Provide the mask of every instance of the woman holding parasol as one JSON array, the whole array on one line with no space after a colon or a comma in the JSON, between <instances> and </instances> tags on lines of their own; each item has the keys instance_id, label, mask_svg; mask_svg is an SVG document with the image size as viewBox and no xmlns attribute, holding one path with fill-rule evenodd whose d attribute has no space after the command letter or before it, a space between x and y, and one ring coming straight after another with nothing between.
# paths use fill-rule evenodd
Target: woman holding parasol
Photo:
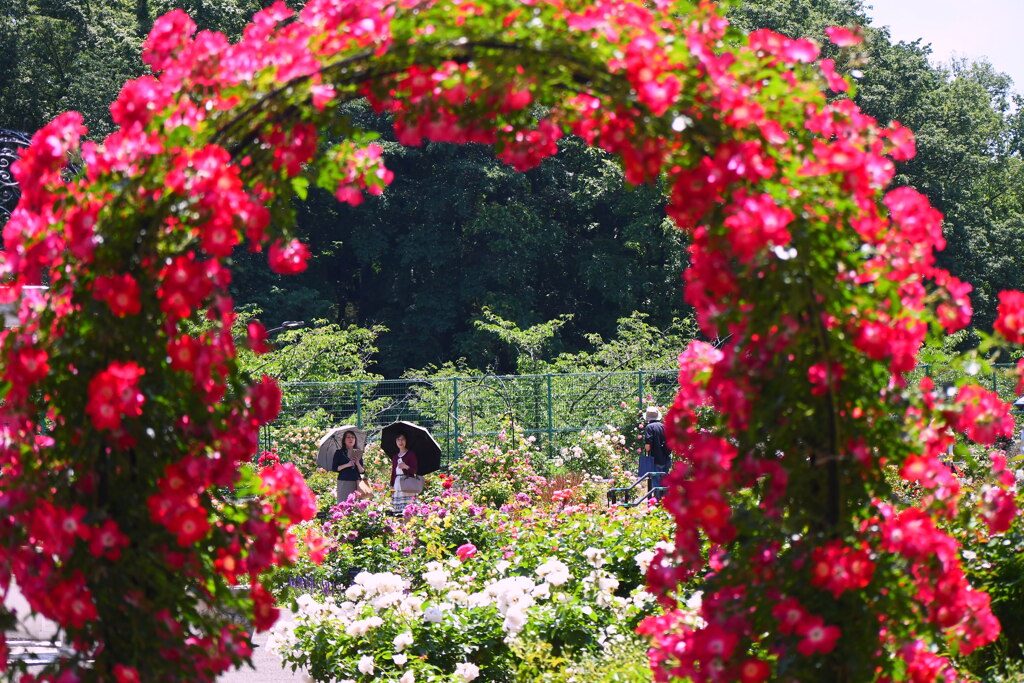
<instances>
[{"instance_id":1,"label":"woman holding parasol","mask_svg":"<svg viewBox=\"0 0 1024 683\"><path fill-rule=\"evenodd\" d=\"M415 502L424 485L422 475L436 471L440 465L441 449L426 428L404 421L399 421L386 426L381 433L381 447L392 458L391 481L393 510L397 514L403 514L407 506Z\"/></svg>"}]
</instances>

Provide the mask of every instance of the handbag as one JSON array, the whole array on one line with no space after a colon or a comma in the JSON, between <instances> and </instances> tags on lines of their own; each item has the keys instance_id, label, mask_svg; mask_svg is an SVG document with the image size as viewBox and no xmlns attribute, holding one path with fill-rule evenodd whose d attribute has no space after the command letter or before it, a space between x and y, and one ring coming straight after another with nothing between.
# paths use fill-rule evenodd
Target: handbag
<instances>
[{"instance_id":1,"label":"handbag","mask_svg":"<svg viewBox=\"0 0 1024 683\"><path fill-rule=\"evenodd\" d=\"M408 493L417 494L423 491L424 485L424 481L422 477L417 475L397 475L396 482L398 490L403 493Z\"/></svg>"},{"instance_id":2,"label":"handbag","mask_svg":"<svg viewBox=\"0 0 1024 683\"><path fill-rule=\"evenodd\" d=\"M372 498L374 491L372 486L367 479L360 479L357 484L356 495L356 499L359 500Z\"/></svg>"}]
</instances>

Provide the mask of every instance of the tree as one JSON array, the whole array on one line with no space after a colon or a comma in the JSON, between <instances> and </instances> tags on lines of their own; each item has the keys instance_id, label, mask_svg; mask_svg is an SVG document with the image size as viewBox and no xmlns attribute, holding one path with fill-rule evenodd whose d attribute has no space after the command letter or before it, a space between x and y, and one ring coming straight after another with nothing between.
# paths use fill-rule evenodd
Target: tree
<instances>
[{"instance_id":1,"label":"tree","mask_svg":"<svg viewBox=\"0 0 1024 683\"><path fill-rule=\"evenodd\" d=\"M281 318L328 319L343 326L383 324L391 330L380 339L379 371L389 376L461 356L481 367L497 355L494 340L471 325L484 305L525 327L573 310L576 316L557 341L558 353L587 349L587 333L614 334L617 319L634 311L646 312L659 327L689 311L671 287L686 262L680 234L664 221L664 188L644 186L631 190L613 156L569 136L558 140L560 153L524 175L510 172L486 145L457 146L442 142L413 148L396 142L388 113L375 114L362 102L351 102L343 113L360 129L378 131L387 162L398 174L387 197L368 197L360 207L339 206L329 194L312 189L295 210L301 234L314 254L309 270L295 279L268 273L260 254L233 254L231 292L238 301L283 314ZM980 328L991 328L1000 288L1023 286L1016 273L1024 272L1014 238L1022 213L1018 155L1021 116L1008 90L997 92L1003 77L983 63L940 69L928 65L929 47L921 41L894 44L886 30L870 27L862 1L753 0L730 7L730 18L746 31L766 27L792 37L811 36L822 42L829 25L865 25L863 50L848 57L859 73L855 102L883 124L896 120L919 132L917 158L897 164L899 182L923 191L946 216L945 232L949 247L939 258L953 274L975 284L972 301ZM270 3L265 0L151 0L129 3L112 1L0 0L4 71L0 76L0 126L32 131L67 107L82 110L96 140L113 129L108 109L124 80L141 74L144 66L135 55L154 18L177 6L190 13L200 29L213 29L237 39L246 16ZM410 262L427 255L433 262L408 276ZM429 242L430 253L410 247ZM840 56L826 44L826 57Z\"/></svg>"},{"instance_id":2,"label":"tree","mask_svg":"<svg viewBox=\"0 0 1024 683\"><path fill-rule=\"evenodd\" d=\"M518 354L516 360L517 372L535 374L541 361L540 353L548 345L559 329L572 320L573 314L565 314L555 319L538 324L522 330L514 322L501 318L486 307L482 311L483 319L475 321L475 326L479 329L495 335L503 342L515 348Z\"/></svg>"},{"instance_id":3,"label":"tree","mask_svg":"<svg viewBox=\"0 0 1024 683\"><path fill-rule=\"evenodd\" d=\"M253 382L265 373L281 382L310 382L321 383L381 378L367 370L376 351L375 342L386 327L360 328L353 326L343 329L338 325L316 320L308 327L283 332L274 338L274 348L264 353L257 354L248 349L240 349L238 358L241 372Z\"/></svg>"},{"instance_id":4,"label":"tree","mask_svg":"<svg viewBox=\"0 0 1024 683\"><path fill-rule=\"evenodd\" d=\"M656 294L672 288L685 261L681 235L664 220L662 194L654 187L630 188L619 165L607 154L572 138L559 141L560 153L525 174L515 173L486 146L434 143L416 147L399 145L387 117L374 114L364 102L342 109L351 124L377 131L386 163L397 176L386 192L355 207L341 206L326 192L312 192L297 212L300 233L308 239L313 256L309 269L293 282L268 276L258 258L236 258L234 293L238 300L254 302L265 310L289 310L288 317L330 317L351 324L382 323L392 330L380 339L379 371L393 377L408 369L465 356L471 364L484 367L498 358L497 372L515 371L495 339L472 326L484 306L525 327L573 310L576 316L556 343L556 350L574 350L585 344L584 333L613 333L616 319L640 308L665 325L685 307L679 296Z\"/></svg>"},{"instance_id":5,"label":"tree","mask_svg":"<svg viewBox=\"0 0 1024 683\"><path fill-rule=\"evenodd\" d=\"M827 25L865 26L863 51L851 65L859 71L855 100L865 112L885 124L896 120L916 131L917 151L915 157L897 164L897 182L921 190L944 215L944 234L949 246L938 256L941 264L957 277L973 283L972 304L976 313L974 324L989 331L995 319L999 290L1024 287L1022 252L1016 248L1018 222L1024 213L1024 195L1021 180L1019 95L1012 93L1012 81L985 61L956 60L946 68L929 65L930 47L922 41L892 43L887 29L873 28L860 0L835 0L813 4L798 0L761 0L736 5L730 14L744 29L769 28L792 37L807 36L823 39Z\"/></svg>"},{"instance_id":6,"label":"tree","mask_svg":"<svg viewBox=\"0 0 1024 683\"><path fill-rule=\"evenodd\" d=\"M139 58L143 39L150 29L154 17L178 7L189 10L200 29L217 29L237 39L246 20L269 3L257 0L138 0L128 3L117 0L0 0L0 55L4 68L0 78L0 126L33 133L56 115L69 110L81 111L95 139L100 139L114 129L108 110L125 81L143 75L145 66Z\"/></svg>"},{"instance_id":7,"label":"tree","mask_svg":"<svg viewBox=\"0 0 1024 683\"><path fill-rule=\"evenodd\" d=\"M561 354L547 365L546 371L579 372L641 370L660 371L675 367L678 361L678 351L697 336L696 324L692 318L676 319L663 328L651 325L646 314L635 312L633 314L619 319L615 336L607 340L596 334L586 335L593 351L583 351L573 354Z\"/></svg>"},{"instance_id":8,"label":"tree","mask_svg":"<svg viewBox=\"0 0 1024 683\"><path fill-rule=\"evenodd\" d=\"M57 621L77 651L40 672L59 681L206 680L248 657L247 633L199 607L211 599L241 610L263 629L277 616L258 575L271 564L296 557L288 526L313 514L310 494L292 466L249 469L257 430L279 412L281 390L268 376L249 383L238 370L227 260L244 238L281 275L302 272L311 254L295 235L291 200L315 184L351 205L382 193L393 177L374 134L337 118L335 106L362 97L393 116L397 141L489 144L519 172L537 168L567 132L620 158L627 183L665 183L668 214L689 238L685 293L703 335L721 343L692 342L680 357L679 391L666 423L671 445L683 460L669 477L665 503L676 519L675 542L653 561L648 579L667 611L645 623L658 679L867 681L956 677L957 663L935 651L972 652L999 634L986 594L968 583L946 522L959 512L960 486L940 460L957 429L986 444L1013 430L1007 407L993 393L966 381L955 396L910 378L923 339L964 329L970 322L969 287L934 262L943 243L941 215L913 188L889 189L899 162L914 156L914 136L899 124L881 127L841 94L851 87L814 43L759 29L745 36L725 22L712 2L536 2L489 0L487 6L446 0L415 5L310 0L296 17L280 3L260 13L238 43L204 32L178 10L157 20L143 47L153 74L127 83L111 110L117 129L100 144L81 143L82 116L65 113L40 130L16 170L23 198L4 230L2 298L19 302L20 328L2 332L0 580L14 575L33 609ZM1017 515L1005 459L997 455L968 523L998 535ZM1024 292L1001 292L993 343L1024 344ZM700 624L678 610L678 584L706 571ZM913 503L891 502L890 468L926 492ZM826 33L837 48L855 50L861 38L846 27L829 27ZM86 169L70 182L61 176L67 154L81 153ZM251 324L245 341L254 353L265 350L267 331ZM249 579L249 596L233 596L230 585ZM46 279L48 290L25 289Z\"/></svg>"}]
</instances>

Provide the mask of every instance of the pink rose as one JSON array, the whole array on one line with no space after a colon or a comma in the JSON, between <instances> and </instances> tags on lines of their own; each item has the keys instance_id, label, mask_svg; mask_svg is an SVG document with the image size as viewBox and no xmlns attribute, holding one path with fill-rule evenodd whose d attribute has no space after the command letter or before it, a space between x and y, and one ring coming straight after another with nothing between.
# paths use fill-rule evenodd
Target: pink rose
<instances>
[{"instance_id":1,"label":"pink rose","mask_svg":"<svg viewBox=\"0 0 1024 683\"><path fill-rule=\"evenodd\" d=\"M477 548L471 543L467 543L456 549L456 554L460 561L464 562L476 555Z\"/></svg>"}]
</instances>

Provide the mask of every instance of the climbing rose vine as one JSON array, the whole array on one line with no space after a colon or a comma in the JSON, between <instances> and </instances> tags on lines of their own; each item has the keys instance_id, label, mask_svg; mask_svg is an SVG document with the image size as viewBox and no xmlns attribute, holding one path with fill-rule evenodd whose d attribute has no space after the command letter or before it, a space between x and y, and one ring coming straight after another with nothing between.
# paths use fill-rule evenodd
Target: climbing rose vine
<instances>
[{"instance_id":1,"label":"climbing rose vine","mask_svg":"<svg viewBox=\"0 0 1024 683\"><path fill-rule=\"evenodd\" d=\"M914 156L913 135L897 123L882 127L842 94L853 89L841 72L861 39L851 27L831 27L828 59L813 40L735 31L711 2L591 0L310 0L297 15L280 2L257 14L238 43L197 27L178 10L156 21L142 54L153 73L126 84L110 111L119 128L102 142L85 142L82 117L67 112L39 131L15 170L24 195L3 231L0 302L17 302L20 326L0 332L3 359L0 455L0 593L16 581L33 610L58 622L74 652L24 678L0 641L9 678L21 681L207 681L251 656L246 631L213 605L243 613L261 630L277 617L259 574L297 554L287 527L315 512L309 492L289 464L249 469L259 426L277 415L281 393L272 379L241 377L235 359L236 343L266 351L266 331L251 324L243 341L234 337L228 261L237 249L265 250L272 270L301 273L311 253L295 236L288 205L313 183L352 205L383 191L392 178L375 137L339 115L341 104L361 97L392 117L399 142L485 143L519 171L537 166L570 133L620 158L630 182L664 182L668 213L690 239L685 294L709 343L693 342L680 357L679 393L667 419L671 446L681 455L665 503L678 522L673 546L654 560L648 577L667 611L641 627L652 638L651 663L658 680L957 680L953 653L967 654L999 633L987 596L967 583L949 527L959 512L960 486L939 461L958 429L982 443L1010 433L1007 409L990 391L968 384L951 393L910 377L921 341L970 323L969 287L934 265L943 243L940 215L912 188L890 189L895 163ZM998 457L975 516L997 533L1013 518L1012 478ZM1003 294L996 329L1008 342L1024 342L1024 294ZM699 628L675 610L678 585L700 574L706 585ZM897 503L883 474L888 466L926 492L915 505ZM66 178L69 157L83 170Z\"/></svg>"}]
</instances>

